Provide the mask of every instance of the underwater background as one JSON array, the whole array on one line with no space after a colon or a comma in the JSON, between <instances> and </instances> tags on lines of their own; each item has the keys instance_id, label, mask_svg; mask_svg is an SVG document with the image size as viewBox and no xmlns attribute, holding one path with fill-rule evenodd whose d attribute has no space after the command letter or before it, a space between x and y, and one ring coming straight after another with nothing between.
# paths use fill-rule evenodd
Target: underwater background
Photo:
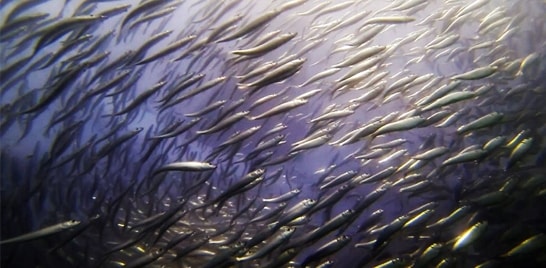
<instances>
[{"instance_id":1,"label":"underwater background","mask_svg":"<svg viewBox=\"0 0 546 268\"><path fill-rule=\"evenodd\" d=\"M0 171L1 229L0 254L2 267L538 267L546 266L546 4L543 0L514 1L502 0L321 1L315 0L272 1L228 0L187 1L4 0L0 1L0 110Z\"/></svg>"}]
</instances>

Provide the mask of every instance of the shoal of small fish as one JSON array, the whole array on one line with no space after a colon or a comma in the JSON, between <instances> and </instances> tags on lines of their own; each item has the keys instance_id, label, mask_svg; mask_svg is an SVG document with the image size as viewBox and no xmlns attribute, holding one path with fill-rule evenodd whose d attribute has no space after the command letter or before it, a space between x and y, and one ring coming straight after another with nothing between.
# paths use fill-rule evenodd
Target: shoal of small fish
<instances>
[{"instance_id":1,"label":"shoal of small fish","mask_svg":"<svg viewBox=\"0 0 546 268\"><path fill-rule=\"evenodd\" d=\"M116 1L86 0L80 1L10 0L1 2L0 47L0 131L1 265L7 267L540 267L546 265L546 117L546 1L437 1L433 0L357 1L280 0L272 1L218 0L200 1L168 0Z\"/></svg>"}]
</instances>

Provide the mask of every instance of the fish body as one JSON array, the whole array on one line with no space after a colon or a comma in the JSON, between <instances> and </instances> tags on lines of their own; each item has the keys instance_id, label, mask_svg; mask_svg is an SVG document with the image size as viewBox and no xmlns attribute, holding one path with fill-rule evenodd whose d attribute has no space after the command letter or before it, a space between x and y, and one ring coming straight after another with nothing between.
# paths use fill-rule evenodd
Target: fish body
<instances>
[{"instance_id":1,"label":"fish body","mask_svg":"<svg viewBox=\"0 0 546 268\"><path fill-rule=\"evenodd\" d=\"M19 243L33 240L38 239L65 231L75 227L82 222L75 220L70 220L65 222L60 223L50 226L28 233L15 237L0 241L0 245L15 243Z\"/></svg>"},{"instance_id":2,"label":"fish body","mask_svg":"<svg viewBox=\"0 0 546 268\"><path fill-rule=\"evenodd\" d=\"M392 132L412 129L419 126L421 124L425 122L425 119L419 116L414 116L408 118L399 120L394 122L388 123L382 126L375 131L375 132L371 135L376 136Z\"/></svg>"},{"instance_id":3,"label":"fish body","mask_svg":"<svg viewBox=\"0 0 546 268\"><path fill-rule=\"evenodd\" d=\"M232 51L233 54L247 56L254 56L263 54L273 50L279 47L292 39L296 36L296 33L286 33L272 39L262 44L252 48L246 49L236 50Z\"/></svg>"},{"instance_id":4,"label":"fish body","mask_svg":"<svg viewBox=\"0 0 546 268\"><path fill-rule=\"evenodd\" d=\"M488 224L487 222L479 222L469 228L458 237L452 248L453 251L457 251L462 249L468 246L474 242L474 241L480 237L487 228Z\"/></svg>"},{"instance_id":5,"label":"fish body","mask_svg":"<svg viewBox=\"0 0 546 268\"><path fill-rule=\"evenodd\" d=\"M41 35L36 44L34 48L33 54L38 53L41 49L57 40L61 37L67 33L76 29L76 28L91 24L100 20L104 18L94 16L78 16L64 19L39 31Z\"/></svg>"},{"instance_id":6,"label":"fish body","mask_svg":"<svg viewBox=\"0 0 546 268\"><path fill-rule=\"evenodd\" d=\"M162 172L172 171L195 172L199 172L204 171L213 170L217 167L216 166L212 164L204 162L192 161L185 161L181 162L174 162L163 166L158 169L153 173L157 175Z\"/></svg>"},{"instance_id":7,"label":"fish body","mask_svg":"<svg viewBox=\"0 0 546 268\"><path fill-rule=\"evenodd\" d=\"M168 0L85 0L77 1L5 0L1 1L0 74L0 174L2 267L300 267L546 267L544 229L546 186L546 115L544 78L546 34L543 1L375 0L312 1ZM86 219L73 227L47 226L69 218Z\"/></svg>"},{"instance_id":8,"label":"fish body","mask_svg":"<svg viewBox=\"0 0 546 268\"><path fill-rule=\"evenodd\" d=\"M237 113L236 113L226 118L214 125L209 128L204 130L200 130L195 133L199 134L208 134L217 132L222 130L232 125L236 122L242 119L249 114L249 111L242 111Z\"/></svg>"},{"instance_id":9,"label":"fish body","mask_svg":"<svg viewBox=\"0 0 546 268\"><path fill-rule=\"evenodd\" d=\"M473 80L482 79L488 77L492 75L498 70L498 66L487 66L483 67L480 67L465 73L453 76L452 79L457 80Z\"/></svg>"},{"instance_id":10,"label":"fish body","mask_svg":"<svg viewBox=\"0 0 546 268\"><path fill-rule=\"evenodd\" d=\"M266 73L265 73L263 77L253 82L246 84L242 84L238 87L243 90L248 90L252 93L265 86L284 80L290 77L296 73L301 69L303 64L306 61L303 59L296 59L278 67Z\"/></svg>"},{"instance_id":11,"label":"fish body","mask_svg":"<svg viewBox=\"0 0 546 268\"><path fill-rule=\"evenodd\" d=\"M308 103L308 100L304 99L294 99L294 100L281 104L261 114L254 116L250 117L250 120L257 120L273 116L278 114L283 113Z\"/></svg>"},{"instance_id":12,"label":"fish body","mask_svg":"<svg viewBox=\"0 0 546 268\"><path fill-rule=\"evenodd\" d=\"M275 9L267 12L252 20L238 29L238 30L223 38L217 41L218 43L230 41L247 35L255 31L278 16L281 12L283 11L279 9Z\"/></svg>"},{"instance_id":13,"label":"fish body","mask_svg":"<svg viewBox=\"0 0 546 268\"><path fill-rule=\"evenodd\" d=\"M531 149L533 142L533 138L526 138L528 139L523 139L511 152L507 163L506 168L507 169L511 167L518 161L525 156L526 153Z\"/></svg>"}]
</instances>

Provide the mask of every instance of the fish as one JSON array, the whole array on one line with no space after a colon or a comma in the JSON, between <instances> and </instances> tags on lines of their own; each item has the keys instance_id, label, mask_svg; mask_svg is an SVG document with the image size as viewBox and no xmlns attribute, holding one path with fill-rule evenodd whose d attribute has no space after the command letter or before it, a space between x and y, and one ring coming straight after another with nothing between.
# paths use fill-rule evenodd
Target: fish
<instances>
[{"instance_id":1,"label":"fish","mask_svg":"<svg viewBox=\"0 0 546 268\"><path fill-rule=\"evenodd\" d=\"M396 167L392 166L386 168L381 171L374 174L370 176L364 177L359 179L357 183L362 184L375 182L380 181L390 176L395 173L396 169Z\"/></svg>"},{"instance_id":2,"label":"fish","mask_svg":"<svg viewBox=\"0 0 546 268\"><path fill-rule=\"evenodd\" d=\"M184 161L182 162L174 162L163 166L154 171L155 176L156 175L162 172L171 171L181 171L190 172L203 171L214 170L217 166L209 163L193 161Z\"/></svg>"},{"instance_id":3,"label":"fish","mask_svg":"<svg viewBox=\"0 0 546 268\"><path fill-rule=\"evenodd\" d=\"M311 263L316 262L328 256L333 254L338 251L345 246L350 242L350 236L342 235L318 248L318 249L307 257L305 259L300 265L304 267Z\"/></svg>"},{"instance_id":4,"label":"fish","mask_svg":"<svg viewBox=\"0 0 546 268\"><path fill-rule=\"evenodd\" d=\"M65 54L69 52L74 47L80 44L80 42L86 42L90 40L93 36L89 34L86 34L68 42L64 42L61 49L60 49L54 53L49 58L39 69L43 69L48 67L52 64L59 60Z\"/></svg>"},{"instance_id":5,"label":"fish","mask_svg":"<svg viewBox=\"0 0 546 268\"><path fill-rule=\"evenodd\" d=\"M453 92L440 98L426 106L421 109L423 112L439 108L446 105L464 100L472 98L476 96L474 92L461 91L459 92Z\"/></svg>"},{"instance_id":6,"label":"fish","mask_svg":"<svg viewBox=\"0 0 546 268\"><path fill-rule=\"evenodd\" d=\"M390 223L386 225L385 226L380 232L377 238L372 245L372 250L377 250L381 247L395 234L402 229L402 228L410 218L409 217L408 215L402 215Z\"/></svg>"},{"instance_id":7,"label":"fish","mask_svg":"<svg viewBox=\"0 0 546 268\"><path fill-rule=\"evenodd\" d=\"M167 108L175 105L178 104L183 101L196 95L206 91L226 81L228 77L224 76L220 76L205 83L200 86L173 100L168 102L163 108Z\"/></svg>"},{"instance_id":8,"label":"fish","mask_svg":"<svg viewBox=\"0 0 546 268\"><path fill-rule=\"evenodd\" d=\"M506 169L510 168L511 167L524 156L531 147L533 143L533 138L525 138L527 139L523 139L520 143L518 143L510 154L506 167Z\"/></svg>"},{"instance_id":9,"label":"fish","mask_svg":"<svg viewBox=\"0 0 546 268\"><path fill-rule=\"evenodd\" d=\"M156 8L165 2L166 1L160 0L148 0L141 3L137 6L130 10L123 18L120 24L120 29L123 29L128 23L147 11Z\"/></svg>"},{"instance_id":10,"label":"fish","mask_svg":"<svg viewBox=\"0 0 546 268\"><path fill-rule=\"evenodd\" d=\"M215 42L220 43L230 41L238 38L243 37L257 30L278 16L284 10L278 9L273 9L275 10L268 11L262 14L258 17L249 22L227 36L222 38Z\"/></svg>"},{"instance_id":11,"label":"fish","mask_svg":"<svg viewBox=\"0 0 546 268\"><path fill-rule=\"evenodd\" d=\"M466 151L462 151L458 154L449 158L442 162L442 165L445 166L460 163L467 162L476 161L481 159L487 155L487 151L484 150L480 148L476 149L471 149Z\"/></svg>"},{"instance_id":12,"label":"fish","mask_svg":"<svg viewBox=\"0 0 546 268\"><path fill-rule=\"evenodd\" d=\"M354 188L354 185L348 184L344 184L329 195L321 197L314 206L309 213L313 213L322 209L326 209L330 210L335 204L341 200L341 198ZM353 214L352 210L349 214Z\"/></svg>"},{"instance_id":13,"label":"fish","mask_svg":"<svg viewBox=\"0 0 546 268\"><path fill-rule=\"evenodd\" d=\"M10 244L15 243L19 243L33 240L56 234L60 232L74 228L80 224L81 222L77 220L70 220L68 221L62 222L54 225L48 226L38 230L15 237L6 239L0 241L0 245Z\"/></svg>"},{"instance_id":14,"label":"fish","mask_svg":"<svg viewBox=\"0 0 546 268\"><path fill-rule=\"evenodd\" d=\"M427 160L435 158L444 154L448 152L449 150L450 149L444 146L439 146L441 147L437 147L411 157L418 160Z\"/></svg>"},{"instance_id":15,"label":"fish","mask_svg":"<svg viewBox=\"0 0 546 268\"><path fill-rule=\"evenodd\" d=\"M125 114L136 108L136 107L140 105L154 94L160 90L166 83L164 80L159 82L154 85L149 89L141 94L135 97L135 98L132 102L127 104L127 106L120 110L110 115L115 116Z\"/></svg>"},{"instance_id":16,"label":"fish","mask_svg":"<svg viewBox=\"0 0 546 268\"><path fill-rule=\"evenodd\" d=\"M148 63L156 60L167 55L172 53L181 48L185 46L190 42L196 38L196 35L190 35L188 36L183 38L167 46L160 51L135 63L135 65L140 65Z\"/></svg>"},{"instance_id":17,"label":"fish","mask_svg":"<svg viewBox=\"0 0 546 268\"><path fill-rule=\"evenodd\" d=\"M354 178L358 173L354 170L352 170L343 173L337 176L332 178L331 180L325 181L321 184L319 188L322 190L326 188L330 188L334 186L336 186Z\"/></svg>"},{"instance_id":18,"label":"fish","mask_svg":"<svg viewBox=\"0 0 546 268\"><path fill-rule=\"evenodd\" d=\"M244 192L246 187L250 186L251 187L255 186L256 182L260 183L263 179L263 175L266 169L258 169L251 172L246 175L240 180L231 185L228 190L224 192L214 199L212 203L217 205L217 209L220 209L225 201L229 198L237 194Z\"/></svg>"},{"instance_id":19,"label":"fish","mask_svg":"<svg viewBox=\"0 0 546 268\"><path fill-rule=\"evenodd\" d=\"M251 120L257 120L273 116L294 109L307 103L309 102L307 101L309 100L305 99L298 98L293 100L279 105L269 110L264 112L261 114L256 115L249 118Z\"/></svg>"},{"instance_id":20,"label":"fish","mask_svg":"<svg viewBox=\"0 0 546 268\"><path fill-rule=\"evenodd\" d=\"M410 228L414 228L423 224L432 216L435 211L432 209L427 209L422 212L416 215L411 219L408 220L402 227L402 229Z\"/></svg>"},{"instance_id":21,"label":"fish","mask_svg":"<svg viewBox=\"0 0 546 268\"><path fill-rule=\"evenodd\" d=\"M301 193L301 190L299 189L295 189L277 197L272 198L262 199L263 202L268 203L280 203L288 201Z\"/></svg>"},{"instance_id":22,"label":"fish","mask_svg":"<svg viewBox=\"0 0 546 268\"><path fill-rule=\"evenodd\" d=\"M480 237L487 228L488 224L487 222L478 222L472 226L460 235L457 239L453 245L452 249L453 251L457 251L462 249L473 243L474 241Z\"/></svg>"},{"instance_id":23,"label":"fish","mask_svg":"<svg viewBox=\"0 0 546 268\"><path fill-rule=\"evenodd\" d=\"M317 201L313 199L308 198L301 201L297 204L282 213L279 217L273 228L274 229L280 228L280 227L285 225L296 218L305 214L309 211L316 205Z\"/></svg>"},{"instance_id":24,"label":"fish","mask_svg":"<svg viewBox=\"0 0 546 268\"><path fill-rule=\"evenodd\" d=\"M523 256L523 255L532 253L533 252L539 250L543 248L544 242L544 238L545 240L544 234L537 234L524 240L519 244L514 247L504 254L501 256L506 257Z\"/></svg>"},{"instance_id":25,"label":"fish","mask_svg":"<svg viewBox=\"0 0 546 268\"><path fill-rule=\"evenodd\" d=\"M318 240L328 233L331 232L349 220L354 212L354 211L350 209L342 212L323 224L322 226L318 228L313 230L305 235L291 241L286 247L291 248L301 246L308 243L312 243Z\"/></svg>"},{"instance_id":26,"label":"fish","mask_svg":"<svg viewBox=\"0 0 546 268\"><path fill-rule=\"evenodd\" d=\"M245 56L255 56L264 54L269 52L281 46L295 37L297 33L285 33L287 34L282 34L269 40L264 43L252 48L236 50L232 51L233 54Z\"/></svg>"},{"instance_id":27,"label":"fish","mask_svg":"<svg viewBox=\"0 0 546 268\"><path fill-rule=\"evenodd\" d=\"M297 152L302 150L306 150L314 148L321 146L325 144L330 140L332 136L330 134L326 134L306 141L304 141L298 144L293 144L292 148L290 150L291 154L293 152Z\"/></svg>"},{"instance_id":28,"label":"fish","mask_svg":"<svg viewBox=\"0 0 546 268\"><path fill-rule=\"evenodd\" d=\"M332 68L342 68L350 66L358 63L379 53L384 51L387 47L385 46L372 46L370 47L362 48L355 54L341 62L332 66Z\"/></svg>"},{"instance_id":29,"label":"fish","mask_svg":"<svg viewBox=\"0 0 546 268\"><path fill-rule=\"evenodd\" d=\"M44 28L39 30L40 37L37 41L33 51L34 55L40 51L41 49L59 39L63 35L78 28L94 23L103 19L102 17L94 16L78 16L76 17L66 18Z\"/></svg>"},{"instance_id":30,"label":"fish","mask_svg":"<svg viewBox=\"0 0 546 268\"><path fill-rule=\"evenodd\" d=\"M121 4L117 5L108 9L105 9L103 10L99 13L97 15L102 17L109 18L119 15L120 15L128 11L131 6L131 4Z\"/></svg>"},{"instance_id":31,"label":"fish","mask_svg":"<svg viewBox=\"0 0 546 268\"><path fill-rule=\"evenodd\" d=\"M414 267L426 267L426 265L430 263L433 259L439 255L442 249L443 245L438 243L433 243L423 251L421 255L418 257L413 266Z\"/></svg>"},{"instance_id":32,"label":"fish","mask_svg":"<svg viewBox=\"0 0 546 268\"><path fill-rule=\"evenodd\" d=\"M319 80L332 75L338 72L342 68L331 68L319 73L318 73L311 77L306 81L302 83L299 87L303 87L313 83Z\"/></svg>"},{"instance_id":33,"label":"fish","mask_svg":"<svg viewBox=\"0 0 546 268\"><path fill-rule=\"evenodd\" d=\"M343 1L345 2L338 3L329 7L325 7L321 5L316 5L318 6L314 9L318 9L313 18L312 23L317 19L322 16L328 14L333 13L337 11L342 10L351 6L356 3L354 2L356 1ZM328 6L329 3L324 6Z\"/></svg>"},{"instance_id":34,"label":"fish","mask_svg":"<svg viewBox=\"0 0 546 268\"><path fill-rule=\"evenodd\" d=\"M385 17L376 17L366 20L363 24L361 28L364 26L372 24L394 24L407 23L411 22L415 20L415 18L410 16L387 16Z\"/></svg>"},{"instance_id":35,"label":"fish","mask_svg":"<svg viewBox=\"0 0 546 268\"><path fill-rule=\"evenodd\" d=\"M166 16L174 12L177 8L176 6L171 6L146 15L141 17L137 19L129 26L129 30L131 30L141 24L161 17Z\"/></svg>"},{"instance_id":36,"label":"fish","mask_svg":"<svg viewBox=\"0 0 546 268\"><path fill-rule=\"evenodd\" d=\"M222 130L232 125L236 122L243 119L243 118L249 114L249 111L241 111L230 116L221 121L207 129L196 131L196 134L208 134L217 132Z\"/></svg>"},{"instance_id":37,"label":"fish","mask_svg":"<svg viewBox=\"0 0 546 268\"><path fill-rule=\"evenodd\" d=\"M279 82L288 78L292 76L300 70L306 59L295 59L283 65L281 65L274 69L264 74L264 76L257 80L250 83L244 84L239 84L239 89L244 90L248 90L252 93L260 89L261 88L274 83Z\"/></svg>"},{"instance_id":38,"label":"fish","mask_svg":"<svg viewBox=\"0 0 546 268\"><path fill-rule=\"evenodd\" d=\"M3 16L0 55L4 64L0 71L1 198L2 251L1 265L8 267L111 267L233 267L545 267L543 240L544 206L539 206L546 195L544 124L544 56L543 1L359 1L243 1L233 0L181 1L145 0L140 2L96 0L75 1L7 0L0 7ZM82 221L70 228L51 227L69 218Z\"/></svg>"},{"instance_id":39,"label":"fish","mask_svg":"<svg viewBox=\"0 0 546 268\"><path fill-rule=\"evenodd\" d=\"M164 96L158 101L166 104L168 103L172 103L171 100L173 98L182 91L198 82L204 78L206 76L203 74L190 74L179 82L176 86L164 95Z\"/></svg>"},{"instance_id":40,"label":"fish","mask_svg":"<svg viewBox=\"0 0 546 268\"><path fill-rule=\"evenodd\" d=\"M290 238L294 233L296 229L292 227L287 227L282 230L281 228L281 233L276 236L272 240L262 247L257 251L256 252L246 256L241 257L237 257L237 261L241 262L256 259L262 257L266 255L270 252L279 247L284 243L290 239Z\"/></svg>"},{"instance_id":41,"label":"fish","mask_svg":"<svg viewBox=\"0 0 546 268\"><path fill-rule=\"evenodd\" d=\"M457 128L457 134L461 134L478 129L488 127L493 125L499 122L504 117L503 113L496 112L492 112L492 113L487 114L468 123Z\"/></svg>"},{"instance_id":42,"label":"fish","mask_svg":"<svg viewBox=\"0 0 546 268\"><path fill-rule=\"evenodd\" d=\"M51 87L38 101L35 105L21 112L21 114L34 113L42 110L46 107L50 105L70 84L74 83L77 78L81 73L85 71L87 67L87 63L83 63L73 67L66 71L68 73L58 80Z\"/></svg>"},{"instance_id":43,"label":"fish","mask_svg":"<svg viewBox=\"0 0 546 268\"><path fill-rule=\"evenodd\" d=\"M153 46L169 36L173 31L172 30L168 30L156 34L152 36L144 43L138 48L134 51L134 53L125 65L132 65L137 63L141 61L145 56L148 50Z\"/></svg>"},{"instance_id":44,"label":"fish","mask_svg":"<svg viewBox=\"0 0 546 268\"><path fill-rule=\"evenodd\" d=\"M453 76L452 79L457 80L473 80L482 79L488 77L492 75L498 70L498 66L483 66L485 67L480 67L468 72L461 74Z\"/></svg>"},{"instance_id":45,"label":"fish","mask_svg":"<svg viewBox=\"0 0 546 268\"><path fill-rule=\"evenodd\" d=\"M348 45L353 47L362 45L370 41L371 40L386 29L385 25L375 25L371 24L360 28L359 31L360 35L354 40L348 43Z\"/></svg>"},{"instance_id":46,"label":"fish","mask_svg":"<svg viewBox=\"0 0 546 268\"><path fill-rule=\"evenodd\" d=\"M440 87L430 94L431 95L426 96L417 102L418 105L426 105L442 97L446 94L460 86L462 82L458 80L455 80L441 87Z\"/></svg>"},{"instance_id":47,"label":"fish","mask_svg":"<svg viewBox=\"0 0 546 268\"><path fill-rule=\"evenodd\" d=\"M398 131L408 130L417 127L421 124L425 122L425 119L419 116L414 116L408 118L402 119L394 122L388 123L380 127L375 131L372 134L373 137L388 133Z\"/></svg>"}]
</instances>

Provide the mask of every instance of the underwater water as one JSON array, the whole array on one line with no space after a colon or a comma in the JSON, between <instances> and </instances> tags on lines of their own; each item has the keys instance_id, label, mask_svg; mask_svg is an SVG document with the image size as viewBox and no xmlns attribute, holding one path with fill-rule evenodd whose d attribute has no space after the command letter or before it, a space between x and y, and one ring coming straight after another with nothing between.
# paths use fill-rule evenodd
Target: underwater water
<instances>
[{"instance_id":1,"label":"underwater water","mask_svg":"<svg viewBox=\"0 0 546 268\"><path fill-rule=\"evenodd\" d=\"M14 0L0 2L0 94L1 118L0 193L1 207L0 254L2 267L539 267L546 265L546 87L546 2L542 0L516 1L501 0L323 1L316 0L100 1Z\"/></svg>"}]
</instances>

